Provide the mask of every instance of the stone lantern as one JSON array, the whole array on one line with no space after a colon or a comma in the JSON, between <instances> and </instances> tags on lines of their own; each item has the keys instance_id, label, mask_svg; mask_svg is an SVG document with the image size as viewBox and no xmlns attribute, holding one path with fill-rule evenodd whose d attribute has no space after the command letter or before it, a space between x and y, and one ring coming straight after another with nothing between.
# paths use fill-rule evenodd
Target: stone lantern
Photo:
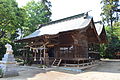
<instances>
[{"instance_id":1,"label":"stone lantern","mask_svg":"<svg viewBox=\"0 0 120 80\"><path fill-rule=\"evenodd\" d=\"M17 66L16 62L17 63L15 60L14 55L11 53L13 53L12 46L11 45L7 43L5 46L6 48L6 54L4 54L4 58L3 56L2 60L0 64L1 69L2 67L3 77L7 77L18 76L19 74L18 73Z\"/></svg>"}]
</instances>

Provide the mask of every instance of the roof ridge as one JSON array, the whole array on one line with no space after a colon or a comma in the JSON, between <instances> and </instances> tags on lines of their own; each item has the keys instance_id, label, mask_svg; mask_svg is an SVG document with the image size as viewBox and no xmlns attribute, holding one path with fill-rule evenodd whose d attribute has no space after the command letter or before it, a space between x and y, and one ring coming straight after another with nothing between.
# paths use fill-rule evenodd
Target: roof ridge
<instances>
[{"instance_id":1,"label":"roof ridge","mask_svg":"<svg viewBox=\"0 0 120 80\"><path fill-rule=\"evenodd\" d=\"M40 28L44 26L57 23L69 20L77 18L84 17L84 16L87 17L84 15L88 15L89 14L87 13L91 11L87 11L87 12L86 12L72 16L60 19L46 23L47 24L43 24L39 26Z\"/></svg>"}]
</instances>

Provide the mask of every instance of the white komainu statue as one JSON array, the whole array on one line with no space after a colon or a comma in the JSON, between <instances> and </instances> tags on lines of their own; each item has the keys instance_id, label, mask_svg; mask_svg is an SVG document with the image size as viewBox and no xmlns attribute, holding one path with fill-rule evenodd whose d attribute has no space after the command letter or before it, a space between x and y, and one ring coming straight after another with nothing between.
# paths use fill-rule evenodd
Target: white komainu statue
<instances>
[{"instance_id":1,"label":"white komainu statue","mask_svg":"<svg viewBox=\"0 0 120 80\"><path fill-rule=\"evenodd\" d=\"M5 46L7 49L6 50L6 54L12 54L13 53L12 46L11 45L7 43Z\"/></svg>"}]
</instances>

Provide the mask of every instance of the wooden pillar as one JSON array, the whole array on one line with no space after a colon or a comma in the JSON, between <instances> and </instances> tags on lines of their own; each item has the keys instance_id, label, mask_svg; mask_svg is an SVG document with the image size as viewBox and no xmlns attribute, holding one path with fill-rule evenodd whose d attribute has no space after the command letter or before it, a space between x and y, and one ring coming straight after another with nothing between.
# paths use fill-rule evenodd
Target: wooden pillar
<instances>
[{"instance_id":1,"label":"wooden pillar","mask_svg":"<svg viewBox=\"0 0 120 80\"><path fill-rule=\"evenodd\" d=\"M45 58L45 44L44 46L44 60Z\"/></svg>"},{"instance_id":2,"label":"wooden pillar","mask_svg":"<svg viewBox=\"0 0 120 80\"><path fill-rule=\"evenodd\" d=\"M69 48L70 47L67 47L68 49L67 50L68 58L71 58L69 57L70 55L69 51L70 53Z\"/></svg>"},{"instance_id":3,"label":"wooden pillar","mask_svg":"<svg viewBox=\"0 0 120 80\"><path fill-rule=\"evenodd\" d=\"M74 48L75 56L76 59L77 57L77 52L76 54L77 50L76 52L76 46L74 45L75 50Z\"/></svg>"},{"instance_id":4,"label":"wooden pillar","mask_svg":"<svg viewBox=\"0 0 120 80\"><path fill-rule=\"evenodd\" d=\"M35 52L34 57L34 61L38 60L37 59L36 57L37 55L35 50L34 54Z\"/></svg>"},{"instance_id":5,"label":"wooden pillar","mask_svg":"<svg viewBox=\"0 0 120 80\"><path fill-rule=\"evenodd\" d=\"M26 50L22 51L24 63L26 61L25 56L25 51Z\"/></svg>"},{"instance_id":6,"label":"wooden pillar","mask_svg":"<svg viewBox=\"0 0 120 80\"><path fill-rule=\"evenodd\" d=\"M45 45L43 45L43 50L44 48L43 55L43 59L44 57L43 63L45 66Z\"/></svg>"},{"instance_id":7,"label":"wooden pillar","mask_svg":"<svg viewBox=\"0 0 120 80\"><path fill-rule=\"evenodd\" d=\"M41 54L41 48L40 50L40 57L39 59L42 63Z\"/></svg>"}]
</instances>

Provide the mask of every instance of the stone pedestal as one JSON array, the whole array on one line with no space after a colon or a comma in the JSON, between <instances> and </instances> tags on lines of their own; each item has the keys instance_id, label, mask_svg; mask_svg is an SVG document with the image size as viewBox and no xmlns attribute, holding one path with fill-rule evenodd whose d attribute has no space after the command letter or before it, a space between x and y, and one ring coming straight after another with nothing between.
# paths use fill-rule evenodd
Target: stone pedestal
<instances>
[{"instance_id":1,"label":"stone pedestal","mask_svg":"<svg viewBox=\"0 0 120 80\"><path fill-rule=\"evenodd\" d=\"M2 69L3 73L3 77L7 77L18 76L19 75L18 72L16 63L17 63L15 60L14 55L12 54L8 54L6 53L2 59L0 66Z\"/></svg>"}]
</instances>

